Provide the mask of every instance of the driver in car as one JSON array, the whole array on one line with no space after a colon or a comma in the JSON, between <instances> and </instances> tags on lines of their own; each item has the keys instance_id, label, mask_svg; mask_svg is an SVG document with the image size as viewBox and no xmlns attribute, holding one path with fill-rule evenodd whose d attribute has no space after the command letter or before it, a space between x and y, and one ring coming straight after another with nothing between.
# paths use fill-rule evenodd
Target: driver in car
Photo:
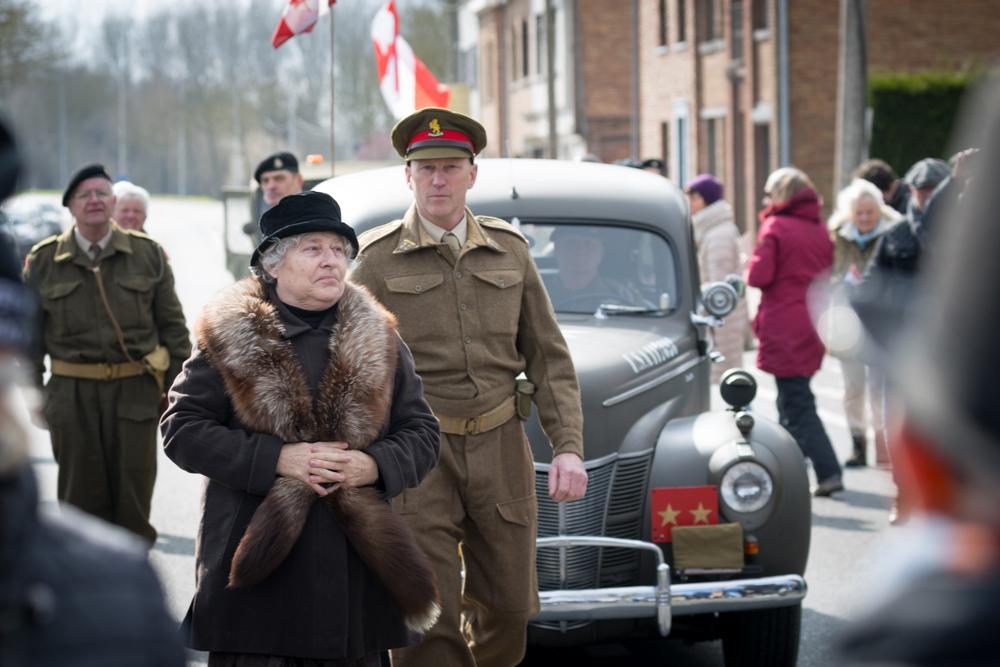
<instances>
[{"instance_id":1,"label":"driver in car","mask_svg":"<svg viewBox=\"0 0 1000 667\"><path fill-rule=\"evenodd\" d=\"M604 257L605 247L598 230L581 227L563 228L552 232L553 251L558 269L557 279L545 282L555 310L594 311L602 304L611 303L629 306L638 302L627 286L606 277L600 271Z\"/></svg>"}]
</instances>

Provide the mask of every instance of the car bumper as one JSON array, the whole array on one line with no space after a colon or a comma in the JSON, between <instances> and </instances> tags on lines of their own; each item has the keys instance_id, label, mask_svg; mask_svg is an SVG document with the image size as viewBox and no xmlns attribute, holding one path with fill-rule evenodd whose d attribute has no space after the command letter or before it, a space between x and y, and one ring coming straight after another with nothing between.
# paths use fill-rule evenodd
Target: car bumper
<instances>
[{"instance_id":1,"label":"car bumper","mask_svg":"<svg viewBox=\"0 0 1000 667\"><path fill-rule=\"evenodd\" d=\"M661 549L655 544L643 541L591 536L562 536L538 538L537 548L564 548L582 546L624 548L654 552L657 558L656 583L652 585L575 590L540 591L541 612L532 620L541 622L590 621L617 619L655 618L662 636L670 635L672 617L678 616L763 609L795 605L805 597L807 586L803 577L794 574L760 578L676 584L671 584L669 566L664 561Z\"/></svg>"}]
</instances>

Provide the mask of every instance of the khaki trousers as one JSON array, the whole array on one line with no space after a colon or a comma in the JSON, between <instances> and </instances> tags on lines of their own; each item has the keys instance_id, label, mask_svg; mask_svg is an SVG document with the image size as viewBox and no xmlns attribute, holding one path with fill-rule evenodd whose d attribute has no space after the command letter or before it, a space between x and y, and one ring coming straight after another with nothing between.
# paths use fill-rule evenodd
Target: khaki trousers
<instances>
[{"instance_id":1,"label":"khaki trousers","mask_svg":"<svg viewBox=\"0 0 1000 667\"><path fill-rule=\"evenodd\" d=\"M840 359L844 385L843 403L849 428L852 435L864 435L867 431L868 422L866 418L866 394L870 408L873 426L876 433L883 430L885 426L883 403L883 384L878 373L859 361L847 359Z\"/></svg>"},{"instance_id":2,"label":"khaki trousers","mask_svg":"<svg viewBox=\"0 0 1000 667\"><path fill-rule=\"evenodd\" d=\"M440 461L419 487L405 492L393 502L413 530L419 544L434 564L441 596L441 618L417 646L392 652L394 667L512 667L521 661L525 652L527 621L539 611L535 557L537 513L532 455L520 421L514 417L502 426L483 434L464 436L443 434Z\"/></svg>"},{"instance_id":3,"label":"khaki trousers","mask_svg":"<svg viewBox=\"0 0 1000 667\"><path fill-rule=\"evenodd\" d=\"M158 535L149 521L151 501L156 474L156 444L159 398L156 383L149 375L110 381L100 381L53 376L44 389L45 414L49 427L54 457L58 466L57 497L88 513L125 528L153 543Z\"/></svg>"}]
</instances>

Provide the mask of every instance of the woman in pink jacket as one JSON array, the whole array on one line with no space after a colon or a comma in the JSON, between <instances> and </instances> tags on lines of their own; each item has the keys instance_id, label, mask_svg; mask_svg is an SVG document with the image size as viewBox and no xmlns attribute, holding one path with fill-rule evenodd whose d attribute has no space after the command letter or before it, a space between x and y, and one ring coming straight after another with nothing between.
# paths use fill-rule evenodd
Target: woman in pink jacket
<instances>
[{"instance_id":1,"label":"woman in pink jacket","mask_svg":"<svg viewBox=\"0 0 1000 667\"><path fill-rule=\"evenodd\" d=\"M764 208L759 215L761 223L755 248L748 265L747 283L761 290L761 302L752 326L759 342L757 367L775 376L778 391L777 406L781 422L796 440L804 455L812 461L818 483L814 490L815 496L828 496L843 489L841 469L828 436L816 411L815 398L810 389L810 379L821 366L825 350L812 322L807 301L810 286L817 281L828 282L833 258L833 244L821 219L821 200L808 176L797 168L785 167L771 173L765 184Z\"/></svg>"}]
</instances>

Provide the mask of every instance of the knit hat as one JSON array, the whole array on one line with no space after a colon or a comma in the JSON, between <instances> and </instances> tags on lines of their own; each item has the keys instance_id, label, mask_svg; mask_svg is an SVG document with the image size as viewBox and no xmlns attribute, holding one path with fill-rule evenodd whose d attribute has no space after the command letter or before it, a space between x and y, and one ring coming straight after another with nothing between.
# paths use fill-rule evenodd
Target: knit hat
<instances>
[{"instance_id":1,"label":"knit hat","mask_svg":"<svg viewBox=\"0 0 1000 667\"><path fill-rule=\"evenodd\" d=\"M710 174L699 174L686 184L684 189L685 193L696 193L700 195L706 206L714 203L723 197L723 185L716 177Z\"/></svg>"}]
</instances>

